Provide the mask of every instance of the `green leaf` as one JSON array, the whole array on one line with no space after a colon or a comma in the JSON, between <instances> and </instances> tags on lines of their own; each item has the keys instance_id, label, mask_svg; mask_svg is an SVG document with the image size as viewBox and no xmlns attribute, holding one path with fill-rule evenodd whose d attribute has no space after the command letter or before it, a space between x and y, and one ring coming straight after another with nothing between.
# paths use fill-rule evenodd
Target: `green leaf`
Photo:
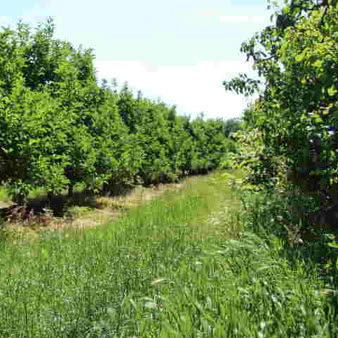
<instances>
[{"instance_id":1,"label":"green leaf","mask_svg":"<svg viewBox=\"0 0 338 338\"><path fill-rule=\"evenodd\" d=\"M336 89L335 85L333 85L329 88L328 89L328 95L332 97L333 96L337 93L337 89Z\"/></svg>"},{"instance_id":2,"label":"green leaf","mask_svg":"<svg viewBox=\"0 0 338 338\"><path fill-rule=\"evenodd\" d=\"M304 54L303 53L301 54L296 55L295 60L296 62L300 62L304 60Z\"/></svg>"}]
</instances>

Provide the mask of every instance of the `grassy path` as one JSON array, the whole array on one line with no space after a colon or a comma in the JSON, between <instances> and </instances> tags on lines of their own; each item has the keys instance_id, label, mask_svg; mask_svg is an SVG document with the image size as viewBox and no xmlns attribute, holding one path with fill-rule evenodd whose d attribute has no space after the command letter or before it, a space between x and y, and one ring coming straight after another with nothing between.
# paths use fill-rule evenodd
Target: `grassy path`
<instances>
[{"instance_id":1,"label":"grassy path","mask_svg":"<svg viewBox=\"0 0 338 338\"><path fill-rule=\"evenodd\" d=\"M233 239L239 234L240 218L234 213L240 209L237 197L214 176L190 178L180 191L169 191L145 205L133 208L130 213L101 229L71 230L61 233L43 234L39 244L14 246L3 244L0 250L0 337L212 337L329 337L328 332L333 332L326 320L325 308L310 279L302 267L291 268L280 254L280 244L277 240L270 246L252 234L242 234L240 240Z\"/></svg>"},{"instance_id":2,"label":"grassy path","mask_svg":"<svg viewBox=\"0 0 338 338\"><path fill-rule=\"evenodd\" d=\"M41 233L49 239L41 238L39 245L2 245L0 253L1 274L0 279L0 317L0 337L125 337L150 335L154 337L168 325L160 318L164 313L166 298L170 299L175 293L179 292L178 299L183 301L181 293L184 288L187 292L193 286L191 278L186 279L189 274L196 279L196 283L200 283L204 273L209 274L209 269L204 261L203 243L209 236L217 233L221 236L224 229L215 222L209 222L210 213L220 211L227 196L225 188L209 177L197 177L188 179L183 188L178 191L168 191L158 198L144 205L135 208L126 216L101 229L79 230L70 229L62 234L55 233ZM179 315L172 304L166 309L174 316ZM177 327L178 333L183 328ZM172 330L168 328L169 335ZM184 312L189 311L190 306Z\"/></svg>"}]
</instances>

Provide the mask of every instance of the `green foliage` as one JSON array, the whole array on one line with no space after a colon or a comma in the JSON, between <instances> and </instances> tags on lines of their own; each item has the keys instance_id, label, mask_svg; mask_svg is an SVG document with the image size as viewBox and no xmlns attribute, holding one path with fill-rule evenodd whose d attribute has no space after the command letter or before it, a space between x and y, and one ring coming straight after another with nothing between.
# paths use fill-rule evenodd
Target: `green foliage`
<instances>
[{"instance_id":1,"label":"green foliage","mask_svg":"<svg viewBox=\"0 0 338 338\"><path fill-rule=\"evenodd\" d=\"M225 121L225 133L228 137L232 135L234 133L238 131L243 129L243 123L241 119L237 118L232 118Z\"/></svg>"},{"instance_id":2,"label":"green foliage","mask_svg":"<svg viewBox=\"0 0 338 338\"><path fill-rule=\"evenodd\" d=\"M337 132L337 101L338 79L336 70L338 62L338 42L337 38L338 10L337 1L311 1L293 0L285 2L284 8L277 8L272 17L272 24L243 44L241 50L248 58L253 60L253 68L257 71L264 88L253 88L260 91L260 96L245 113L244 120L252 128L256 128L260 133L263 146L256 154L262 156L261 162L278 163L277 158L287 166L293 177L292 183L296 184L303 192L319 191L329 199L335 208L338 204L337 183L338 179ZM242 77L225 83L226 89L251 94L254 81ZM266 169L262 163L261 168L255 173L259 176ZM269 183L270 177L266 177L265 183Z\"/></svg>"},{"instance_id":3,"label":"green foliage","mask_svg":"<svg viewBox=\"0 0 338 338\"><path fill-rule=\"evenodd\" d=\"M194 121L177 115L174 107L169 107L164 103L143 98L141 94L136 97L126 84L119 92L114 84L112 89L106 81L98 85L93 64L94 55L91 50L76 49L70 43L54 39L54 24L52 19L34 29L20 22L15 29L5 28L0 32L0 183L6 184L13 199L24 204L31 190L42 187L51 197L67 188L71 197L75 184L84 184L87 190L94 192L114 190L118 185L149 184L175 181L187 174L205 172L218 167L223 155L235 145L227 139L230 132L237 128L236 123L226 125L222 120L205 121L199 118Z\"/></svg>"}]
</instances>

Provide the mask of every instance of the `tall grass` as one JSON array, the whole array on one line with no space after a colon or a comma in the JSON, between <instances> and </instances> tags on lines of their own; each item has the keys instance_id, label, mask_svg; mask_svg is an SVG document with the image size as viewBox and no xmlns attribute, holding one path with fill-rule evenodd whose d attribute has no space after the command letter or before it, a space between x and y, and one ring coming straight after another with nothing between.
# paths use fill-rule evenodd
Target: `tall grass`
<instances>
[{"instance_id":1,"label":"tall grass","mask_svg":"<svg viewBox=\"0 0 338 338\"><path fill-rule=\"evenodd\" d=\"M90 230L75 230L42 234L38 246L22 241L15 245L2 243L0 249L0 337L334 337L338 336L335 309L327 297L318 292L323 285L315 271L301 262L292 266L284 254L284 243L276 237L262 238L252 232L241 229L239 224L248 227L253 218L234 213L239 207L237 196L214 178L204 177L191 179L179 192L171 191L146 205L132 209L129 213L102 229ZM230 212L223 212L225 204Z\"/></svg>"}]
</instances>

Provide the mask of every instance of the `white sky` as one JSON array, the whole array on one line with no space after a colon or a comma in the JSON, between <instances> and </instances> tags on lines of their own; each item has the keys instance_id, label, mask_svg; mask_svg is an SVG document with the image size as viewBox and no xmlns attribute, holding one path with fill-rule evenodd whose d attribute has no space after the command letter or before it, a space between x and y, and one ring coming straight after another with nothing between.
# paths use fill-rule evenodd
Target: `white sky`
<instances>
[{"instance_id":1,"label":"white sky","mask_svg":"<svg viewBox=\"0 0 338 338\"><path fill-rule=\"evenodd\" d=\"M53 17L56 24L56 37L72 42L76 46L82 45L87 48L93 48L96 56L95 64L99 78L116 79L121 85L127 80L131 88L142 91L145 96L155 99L159 98L169 104L176 104L178 112L194 116L203 111L207 117L217 117L228 118L240 116L246 104L244 98L225 91L222 82L231 78L240 72L250 72L250 68L239 51L241 43L269 24L270 13L266 9L265 1L261 0L142 0L12 0L1 5L0 25L14 24L21 18L26 22L35 22L44 21L47 16Z\"/></svg>"}]
</instances>

